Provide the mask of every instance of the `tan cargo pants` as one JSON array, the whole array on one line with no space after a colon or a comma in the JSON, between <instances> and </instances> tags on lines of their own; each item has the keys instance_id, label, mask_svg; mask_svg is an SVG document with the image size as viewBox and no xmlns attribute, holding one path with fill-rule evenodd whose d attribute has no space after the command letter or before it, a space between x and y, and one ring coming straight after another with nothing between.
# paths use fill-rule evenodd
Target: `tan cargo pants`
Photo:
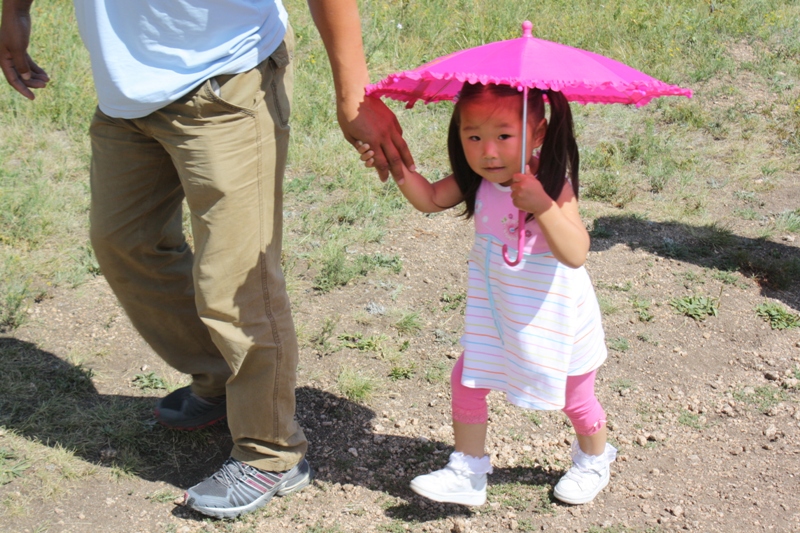
<instances>
[{"instance_id":1,"label":"tan cargo pants","mask_svg":"<svg viewBox=\"0 0 800 533\"><path fill-rule=\"evenodd\" d=\"M201 396L227 395L228 422L234 442L232 456L264 470L283 471L295 466L305 454L308 442L294 418L298 346L281 267L282 211L282 188L288 145L293 72L291 61L295 41L291 30L278 50L255 69L241 74L212 78L181 99L145 117L131 120L112 118L97 110L90 129L92 148L91 185L91 238L101 269L135 327L158 354L175 369L193 376L192 391ZM185 197L189 206L194 247L193 254L182 232L182 202Z\"/></svg>"}]
</instances>

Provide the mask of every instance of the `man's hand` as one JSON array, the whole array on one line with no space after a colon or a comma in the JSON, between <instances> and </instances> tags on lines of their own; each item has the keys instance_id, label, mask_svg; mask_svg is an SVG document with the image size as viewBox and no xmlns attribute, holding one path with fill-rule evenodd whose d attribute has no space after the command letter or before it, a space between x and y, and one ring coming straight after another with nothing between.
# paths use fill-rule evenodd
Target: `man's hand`
<instances>
[{"instance_id":1,"label":"man's hand","mask_svg":"<svg viewBox=\"0 0 800 533\"><path fill-rule=\"evenodd\" d=\"M370 146L373 153L370 166L377 169L381 181L386 181L390 173L397 180L401 180L403 176L403 165L414 171L414 160L407 145L402 136L403 131L393 112L378 98L366 96L354 109L347 109L347 105L340 105L338 110L338 120L346 139L358 149L358 140Z\"/></svg>"},{"instance_id":2,"label":"man's hand","mask_svg":"<svg viewBox=\"0 0 800 533\"><path fill-rule=\"evenodd\" d=\"M0 67L8 83L18 92L32 101L35 97L31 89L45 88L50 76L31 59L27 52L31 28L30 13L25 9L16 9L11 2L5 1L3 7L3 16L0 25Z\"/></svg>"},{"instance_id":3,"label":"man's hand","mask_svg":"<svg viewBox=\"0 0 800 533\"><path fill-rule=\"evenodd\" d=\"M397 181L403 178L403 162L407 168L414 168L414 161L402 136L402 130L394 114L379 99L365 96L365 88L370 82L364 54L357 0L308 0L310 11L324 43L331 66L336 94L338 122L346 139L355 147L358 140L370 145L374 153L374 165L382 181L386 180L390 172Z\"/></svg>"}]
</instances>

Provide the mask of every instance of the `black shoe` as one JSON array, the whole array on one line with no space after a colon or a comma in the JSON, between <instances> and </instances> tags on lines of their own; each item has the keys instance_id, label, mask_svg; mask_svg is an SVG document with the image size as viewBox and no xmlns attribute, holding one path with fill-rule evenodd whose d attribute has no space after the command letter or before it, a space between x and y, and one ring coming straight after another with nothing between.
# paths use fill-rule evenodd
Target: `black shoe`
<instances>
[{"instance_id":1,"label":"black shoe","mask_svg":"<svg viewBox=\"0 0 800 533\"><path fill-rule=\"evenodd\" d=\"M306 459L288 471L280 473L264 471L230 457L217 472L207 479L187 490L184 496L184 505L206 515L218 518L235 518L242 514L263 507L274 495L283 496L299 490L310 484L312 474L310 466Z\"/></svg>"},{"instance_id":2,"label":"black shoe","mask_svg":"<svg viewBox=\"0 0 800 533\"><path fill-rule=\"evenodd\" d=\"M171 429L184 430L195 430L210 426L225 419L227 415L225 396L210 398L203 398L192 393L190 385L176 390L161 399L155 407L154 414L157 422Z\"/></svg>"}]
</instances>

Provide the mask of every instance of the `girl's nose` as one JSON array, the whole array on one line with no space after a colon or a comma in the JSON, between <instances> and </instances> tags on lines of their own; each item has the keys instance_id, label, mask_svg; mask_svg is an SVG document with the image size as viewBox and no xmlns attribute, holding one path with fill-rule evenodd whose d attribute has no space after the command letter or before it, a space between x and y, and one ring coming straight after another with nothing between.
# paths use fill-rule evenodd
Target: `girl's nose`
<instances>
[{"instance_id":1,"label":"girl's nose","mask_svg":"<svg viewBox=\"0 0 800 533\"><path fill-rule=\"evenodd\" d=\"M496 148L493 143L485 143L483 146L483 157L487 159L491 159L496 157L497 153Z\"/></svg>"}]
</instances>

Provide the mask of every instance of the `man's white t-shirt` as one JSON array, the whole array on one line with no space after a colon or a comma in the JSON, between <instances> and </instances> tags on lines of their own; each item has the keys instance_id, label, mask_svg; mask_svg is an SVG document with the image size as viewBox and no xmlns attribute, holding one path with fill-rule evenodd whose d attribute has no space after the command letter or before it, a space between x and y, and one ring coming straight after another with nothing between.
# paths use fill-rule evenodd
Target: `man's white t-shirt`
<instances>
[{"instance_id":1,"label":"man's white t-shirt","mask_svg":"<svg viewBox=\"0 0 800 533\"><path fill-rule=\"evenodd\" d=\"M271 55L283 40L288 22L287 12L279 0L73 0L82 40L90 53L93 75L101 110L109 116L128 119L145 116L178 99L209 78L224 74L234 74L250 70Z\"/></svg>"}]
</instances>

